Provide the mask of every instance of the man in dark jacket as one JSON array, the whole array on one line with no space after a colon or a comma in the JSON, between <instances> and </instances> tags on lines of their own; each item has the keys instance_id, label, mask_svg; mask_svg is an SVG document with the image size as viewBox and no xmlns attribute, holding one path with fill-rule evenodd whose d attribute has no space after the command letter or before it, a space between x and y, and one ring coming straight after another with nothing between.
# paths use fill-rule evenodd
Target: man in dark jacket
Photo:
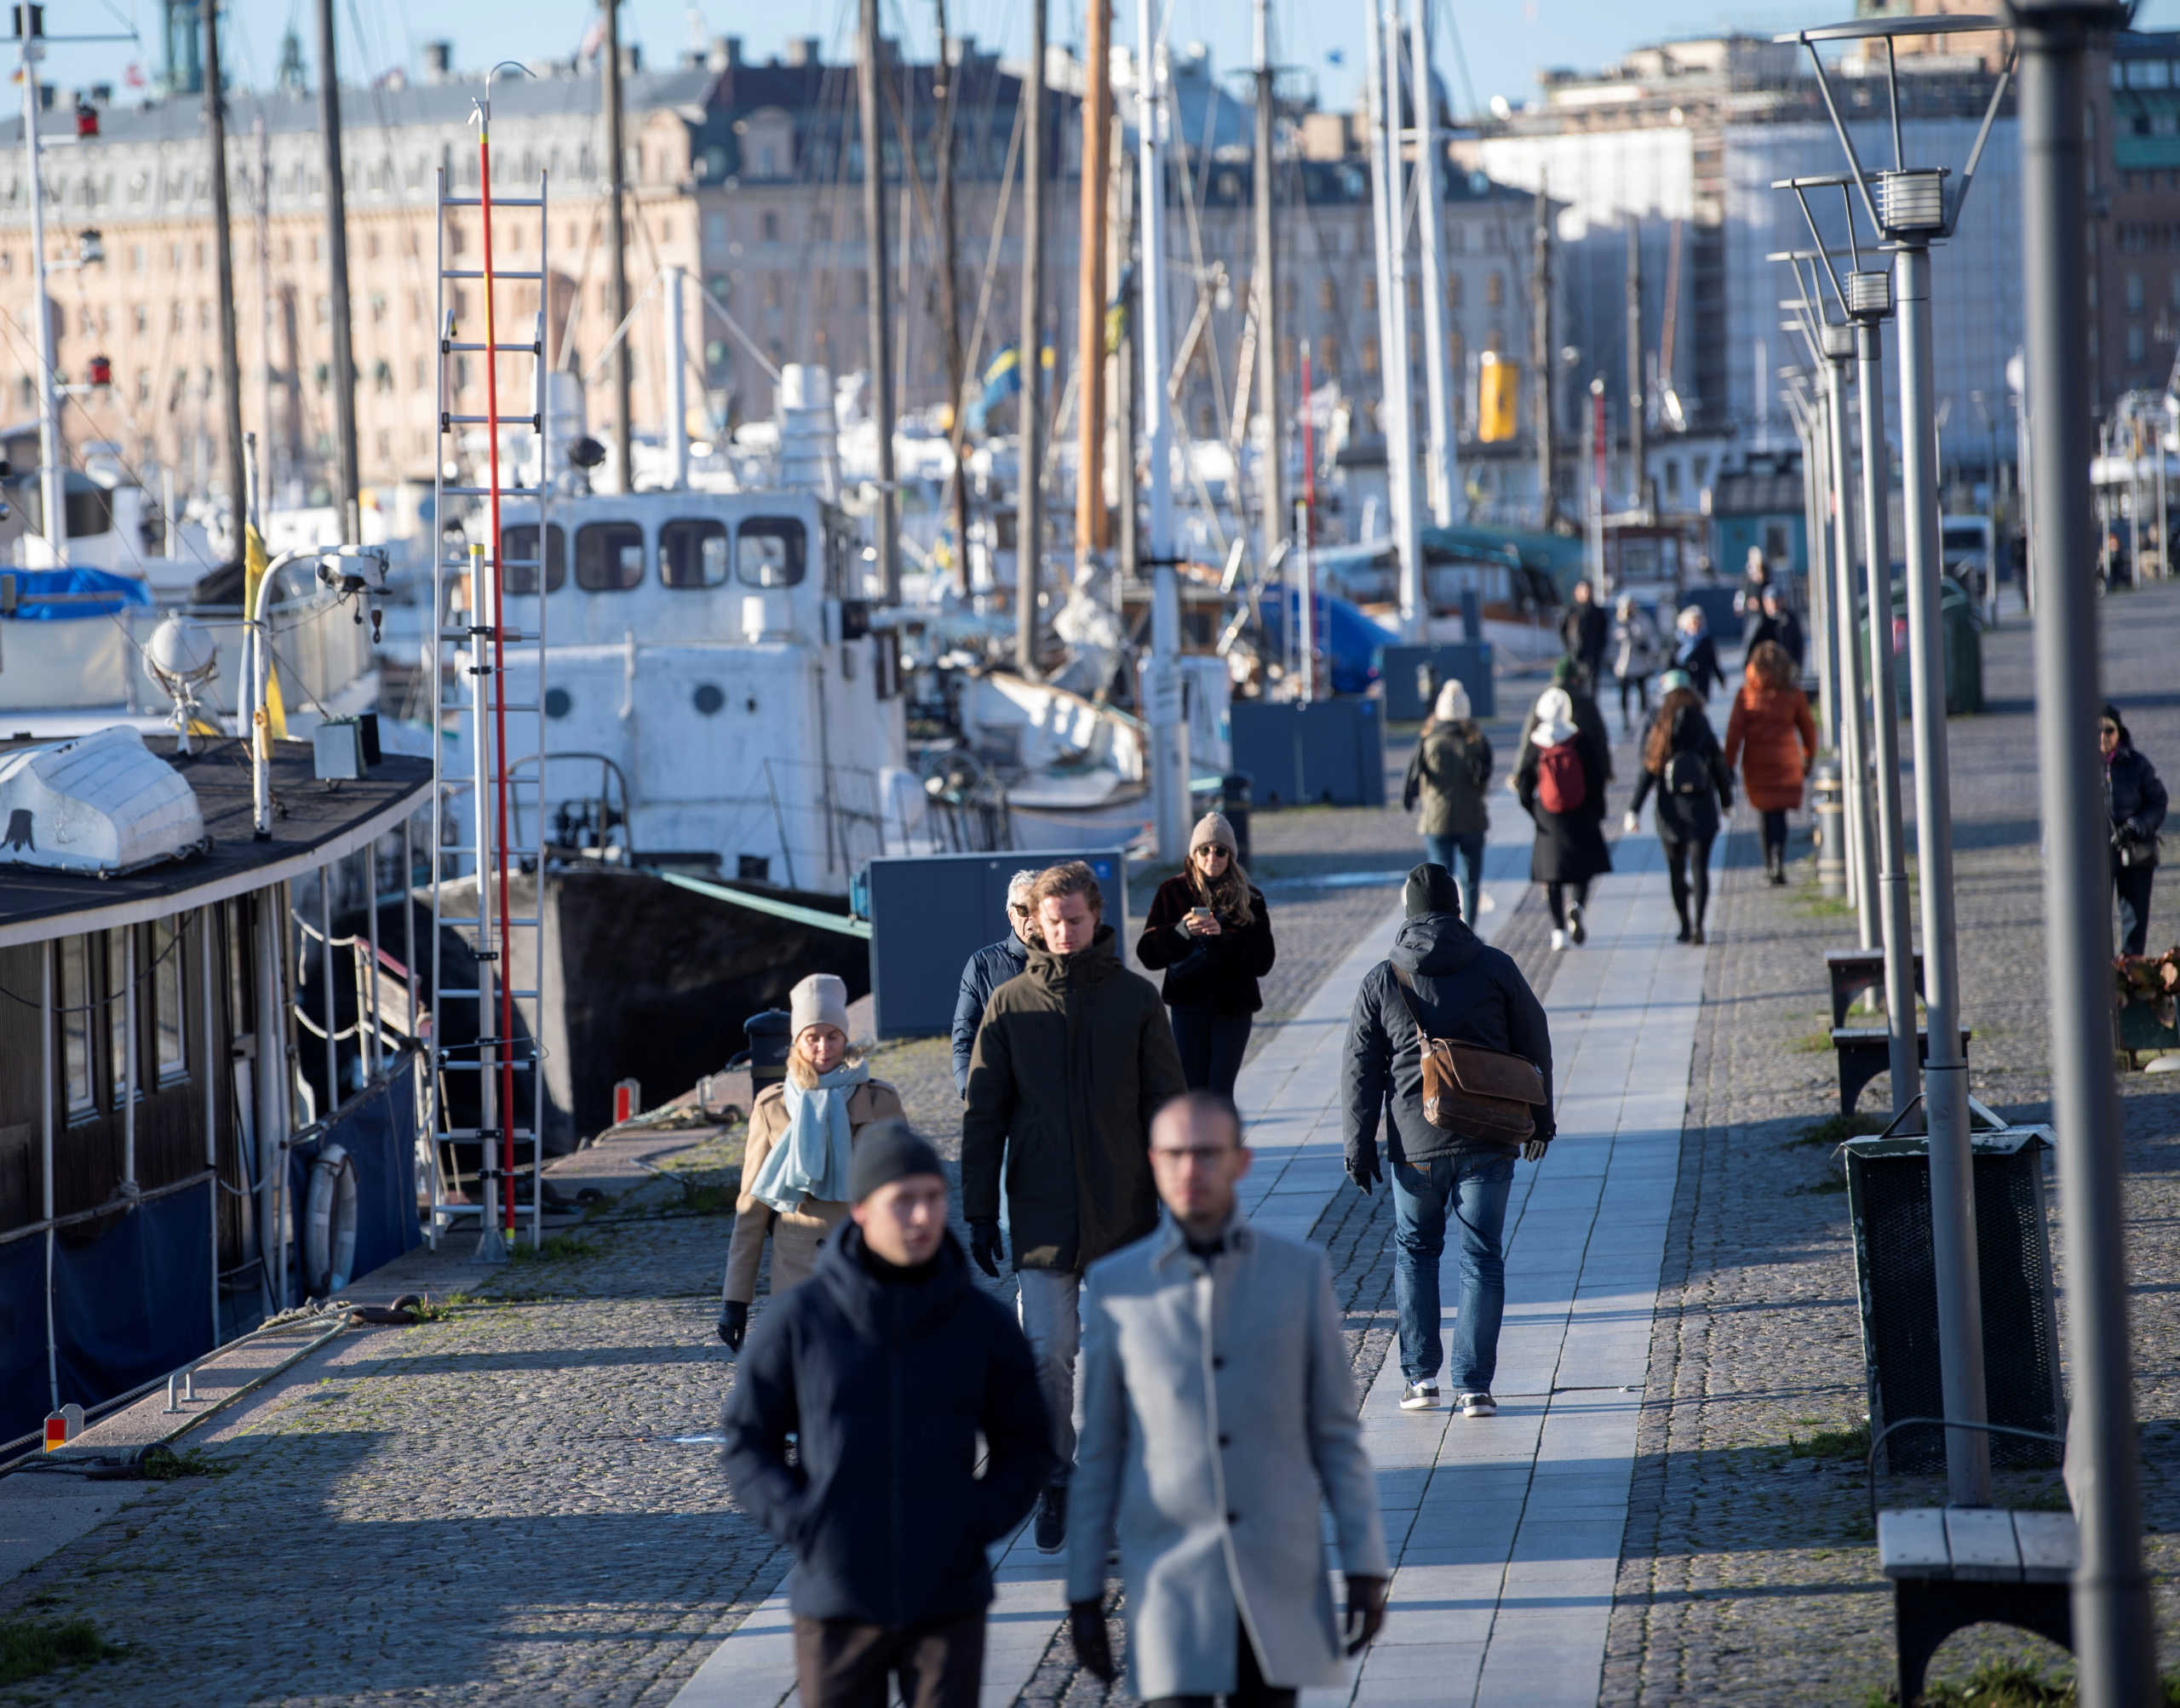
<instances>
[{"instance_id":1,"label":"man in dark jacket","mask_svg":"<svg viewBox=\"0 0 2180 1708\"><path fill-rule=\"evenodd\" d=\"M1056 1553L1065 1541L1065 1468L1073 1461L1078 1424L1076 1380L1081 1280L1088 1264L1150 1232L1159 1210L1148 1157L1148 1132L1157 1109L1186 1088L1165 1008L1156 988L1119 963L1114 931L1101 920L1102 894L1087 865L1072 861L1041 873L1031 891L1044 946L1030 953L1026 971L994 991L975 1042L964 1115L961 1159L963 1201L976 1262L994 1278L1005 1255L998 1224L1003 1168L1018 1277L1021 1324L1035 1352L1061 1470L1039 1506L1036 1545Z\"/></svg>"},{"instance_id":2,"label":"man in dark jacket","mask_svg":"<svg viewBox=\"0 0 2180 1708\"><path fill-rule=\"evenodd\" d=\"M974 952L965 965L959 988L952 1030L952 1057L958 1092L966 1098L968 1075L976 1034L993 990L1025 970L1029 949L1038 942L1030 901L1030 890L1038 874L1035 868L1017 871L1009 880L1006 901L1009 935Z\"/></svg>"},{"instance_id":3,"label":"man in dark jacket","mask_svg":"<svg viewBox=\"0 0 2180 1708\"><path fill-rule=\"evenodd\" d=\"M2111 865L2120 915L2120 954L2139 956L2146 952L2149 907L2159 851L2158 834L2168 811L2168 793L2148 758L2137 749L2115 705L2107 703L2099 720L2099 745L2105 768L2105 791L2110 828Z\"/></svg>"},{"instance_id":4,"label":"man in dark jacket","mask_svg":"<svg viewBox=\"0 0 2180 1708\"><path fill-rule=\"evenodd\" d=\"M1460 920L1454 884L1444 868L1426 864L1410 872L1404 892L1406 918L1391 956L1365 976L1355 999L1342 1067L1346 1170L1366 1193L1390 1172L1397 1218L1395 1285L1404 1385L1403 1409L1426 1409L1437 1405L1442 1356L1438 1270L1449 1210L1460 1222L1461 1281L1450 1369L1457 1407L1471 1418L1496 1413L1490 1390L1504 1299L1502 1229L1516 1155L1511 1147L1435 1126L1424 1115L1420 1034L1510 1052L1536 1065L1546 1092L1526 1155L1539 1159L1555 1132L1550 1038L1543 1008L1509 955L1483 943ZM1390 1170L1381 1168L1378 1138L1380 1109L1391 1097Z\"/></svg>"},{"instance_id":5,"label":"man in dark jacket","mask_svg":"<svg viewBox=\"0 0 2180 1708\"><path fill-rule=\"evenodd\" d=\"M1002 1305L972 1285L964 1253L947 1229L947 1186L936 1151L900 1122L869 1126L854 1145L850 1218L823 1247L812 1280L776 1300L752 1327L723 1412L723 1463L737 1503L796 1557L791 1597L800 1697L806 1708L859 1708L890 1699L889 1680L898 1680L903 1699L930 1708L975 1708L980 1689L986 1611L995 1591L986 1550L1023 1520L1050 1474L1051 1433L1028 1344ZM986 1446L984 1473L977 1475L979 1431Z\"/></svg>"},{"instance_id":6,"label":"man in dark jacket","mask_svg":"<svg viewBox=\"0 0 2180 1708\"><path fill-rule=\"evenodd\" d=\"M1577 582L1573 590L1573 603L1563 616L1560 633L1566 654L1581 666L1586 676L1585 688L1593 691L1601 673L1609 637L1609 622L1604 609L1596 599L1592 585L1586 579Z\"/></svg>"},{"instance_id":7,"label":"man in dark jacket","mask_svg":"<svg viewBox=\"0 0 2180 1708\"><path fill-rule=\"evenodd\" d=\"M1806 647L1805 634L1798 617L1787 604L1781 588L1776 583L1765 586L1760 596L1760 621L1755 625L1748 646L1749 652L1766 639L1775 641L1786 651L1798 672L1803 668Z\"/></svg>"}]
</instances>

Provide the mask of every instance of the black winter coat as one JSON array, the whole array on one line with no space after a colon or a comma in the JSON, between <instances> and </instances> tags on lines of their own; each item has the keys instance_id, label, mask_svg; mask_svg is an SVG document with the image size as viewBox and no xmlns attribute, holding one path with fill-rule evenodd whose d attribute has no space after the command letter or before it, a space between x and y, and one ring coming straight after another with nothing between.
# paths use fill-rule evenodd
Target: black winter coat
<instances>
[{"instance_id":1,"label":"black winter coat","mask_svg":"<svg viewBox=\"0 0 2180 1708\"><path fill-rule=\"evenodd\" d=\"M1776 616L1765 612L1753 629L1747 645L1749 651L1766 640L1776 641L1787 654L1798 672L1803 667L1806 646L1804 632L1799 619L1793 610L1782 609Z\"/></svg>"},{"instance_id":2,"label":"black winter coat","mask_svg":"<svg viewBox=\"0 0 2180 1708\"><path fill-rule=\"evenodd\" d=\"M1018 937L1011 936L977 950L966 963L961 979L952 1029L952 1057L958 1092L965 1098L975 1037L992 993L999 985L1020 974L1026 968L1029 949Z\"/></svg>"},{"instance_id":3,"label":"black winter coat","mask_svg":"<svg viewBox=\"0 0 2180 1708\"><path fill-rule=\"evenodd\" d=\"M1606 810L1605 791L1609 775L1609 750L1601 738L1580 728L1573 741L1584 771L1584 804L1570 813L1552 813L1543 809L1537 798L1540 754L1533 742L1525 746L1514 781L1518 800L1536 826L1532 850L1531 880L1536 882L1582 883L1612 869L1611 858L1601 829Z\"/></svg>"},{"instance_id":4,"label":"black winter coat","mask_svg":"<svg viewBox=\"0 0 2180 1708\"><path fill-rule=\"evenodd\" d=\"M1628 811L1638 814L1653 788L1658 793L1655 822L1661 842L1709 844L1720 830L1721 808L1731 811L1733 774L1725 761L1717 737L1700 708L1684 704L1676 712L1668 746L1668 765L1672 755L1685 752L1698 754L1704 765L1709 785L1696 794L1678 794L1667 789L1659 774L1643 770Z\"/></svg>"},{"instance_id":5,"label":"black winter coat","mask_svg":"<svg viewBox=\"0 0 2180 1708\"><path fill-rule=\"evenodd\" d=\"M2164 821L2168 809L2168 794L2150 761L2127 740L2123 740L2105 766L2105 788L2110 825L2115 833L2125 828L2137 836L2154 839ZM2144 864L2155 865L2154 853Z\"/></svg>"},{"instance_id":6,"label":"black winter coat","mask_svg":"<svg viewBox=\"0 0 2180 1708\"><path fill-rule=\"evenodd\" d=\"M1151 983L1119 964L1111 926L1100 926L1089 948L1067 957L1033 949L1024 973L995 990L975 1043L963 1119L961 1162L964 1218L997 1220L1003 1173L1017 1268L1081 1272L1099 1258L1146 1235L1157 1224L1158 1203L1148 1161L1148 1129L1157 1109L1186 1087L1167 1012Z\"/></svg>"},{"instance_id":7,"label":"black winter coat","mask_svg":"<svg viewBox=\"0 0 2180 1708\"><path fill-rule=\"evenodd\" d=\"M1590 668L1593 682L1609 640L1609 619L1603 606L1593 601L1588 605L1571 604L1563 616L1560 631L1564 651Z\"/></svg>"},{"instance_id":8,"label":"black winter coat","mask_svg":"<svg viewBox=\"0 0 2180 1708\"><path fill-rule=\"evenodd\" d=\"M1573 708L1573 722L1579 734L1593 742L1596 751L1604 756L1604 777L1608 783L1614 779L1609 733L1596 697L1578 685L1563 685ZM1534 757L1532 738L1538 719L1534 703L1525 716L1517 750L1517 771L1523 762Z\"/></svg>"},{"instance_id":9,"label":"black winter coat","mask_svg":"<svg viewBox=\"0 0 2180 1708\"><path fill-rule=\"evenodd\" d=\"M1713 686L1726 686L1726 678L1719 664L1715 642L1707 632L1696 642L1685 660L1678 658L1678 639L1674 639L1672 651L1668 653L1661 666L1662 669L1682 668L1689 673L1695 691L1707 702Z\"/></svg>"},{"instance_id":10,"label":"black winter coat","mask_svg":"<svg viewBox=\"0 0 2180 1708\"><path fill-rule=\"evenodd\" d=\"M1162 999L1171 1007L1202 1007L1221 1016L1254 1015L1262 1006L1258 980L1271 970L1276 953L1264 897L1253 886L1249 891L1250 921L1244 928L1226 925L1217 937L1194 938L1180 930L1179 920L1202 900L1190 878L1184 873L1165 880L1156 891L1137 946L1137 959L1148 971L1163 971Z\"/></svg>"},{"instance_id":11,"label":"black winter coat","mask_svg":"<svg viewBox=\"0 0 2180 1708\"><path fill-rule=\"evenodd\" d=\"M949 1234L925 1278L875 1273L859 1228L849 1221L825 1244L811 1281L773 1301L752 1326L723 1410L723 1465L737 1502L797 1558L789 1602L795 1615L892 1627L969 1617L989 1605L995 1591L986 1549L1024 1518L1056 1464L1030 1350L1007 1307L972 1285L966 1256ZM977 1476L978 1430L989 1447L984 1475ZM788 1460L789 1435L799 1436L795 1463Z\"/></svg>"},{"instance_id":12,"label":"black winter coat","mask_svg":"<svg viewBox=\"0 0 2180 1708\"><path fill-rule=\"evenodd\" d=\"M1347 1164L1377 1163L1380 1110L1391 1085L1397 1159L1418 1163L1472 1147L1509 1149L1489 1140L1468 1138L1429 1124L1422 1108L1421 1057L1415 1027L1391 968L1397 964L1413 976L1415 1003L1431 1036L1466 1041L1518 1054L1537 1065L1546 1083L1547 1103L1536 1111L1535 1138L1549 1141L1555 1132L1550 1034L1542 1006L1510 955L1485 944L1452 913L1434 913L1408 919L1399 931L1391 957L1366 973L1353 1003L1342 1070L1344 1130Z\"/></svg>"}]
</instances>

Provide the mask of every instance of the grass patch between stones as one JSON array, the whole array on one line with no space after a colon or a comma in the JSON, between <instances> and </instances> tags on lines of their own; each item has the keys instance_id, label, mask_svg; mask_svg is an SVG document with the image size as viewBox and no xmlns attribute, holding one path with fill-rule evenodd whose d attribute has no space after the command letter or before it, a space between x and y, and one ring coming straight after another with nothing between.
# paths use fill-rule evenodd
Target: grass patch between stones
<instances>
[{"instance_id":1,"label":"grass patch between stones","mask_svg":"<svg viewBox=\"0 0 2180 1708\"><path fill-rule=\"evenodd\" d=\"M2074 1679L2053 1680L2034 1670L2015 1662L1994 1661L1982 1665L1965 1682L1932 1681L1926 1684L1920 1699L1923 1708L2073 1708L2080 1700ZM2180 1708L2180 1676L2168 1676L2162 1680L2159 1699L2167 1708ZM1890 1708L1894 1699L1889 1690L1874 1690L1864 1696L1864 1708Z\"/></svg>"},{"instance_id":2,"label":"grass patch between stones","mask_svg":"<svg viewBox=\"0 0 2180 1708\"><path fill-rule=\"evenodd\" d=\"M1799 1035L1788 1041L1787 1048L1793 1052L1807 1054L1824 1054L1834 1048L1828 1031L1819 1031Z\"/></svg>"},{"instance_id":3,"label":"grass patch between stones","mask_svg":"<svg viewBox=\"0 0 2180 1708\"><path fill-rule=\"evenodd\" d=\"M120 1654L120 1646L108 1642L89 1619L79 1619L64 1621L9 1621L0 1624L0 1685L22 1682L61 1668L89 1665Z\"/></svg>"},{"instance_id":4,"label":"grass patch between stones","mask_svg":"<svg viewBox=\"0 0 2180 1708\"><path fill-rule=\"evenodd\" d=\"M564 1233L554 1235L536 1246L524 1241L514 1241L508 1248L508 1260L514 1264L580 1260L595 1255L598 1248L594 1243L576 1235Z\"/></svg>"},{"instance_id":5,"label":"grass patch between stones","mask_svg":"<svg viewBox=\"0 0 2180 1708\"><path fill-rule=\"evenodd\" d=\"M146 1482L166 1482L193 1477L215 1477L227 1476L234 1466L207 1456L201 1448L192 1447L180 1450L161 1444L155 1444L146 1450L141 1461L141 1476Z\"/></svg>"},{"instance_id":6,"label":"grass patch between stones","mask_svg":"<svg viewBox=\"0 0 2180 1708\"><path fill-rule=\"evenodd\" d=\"M1846 1427L1826 1426L1816 1419L1802 1419L1803 1424L1817 1425L1806 1438L1790 1430L1786 1447L1790 1457L1809 1459L1847 1459L1867 1460L1870 1450L1871 1433L1867 1420Z\"/></svg>"}]
</instances>

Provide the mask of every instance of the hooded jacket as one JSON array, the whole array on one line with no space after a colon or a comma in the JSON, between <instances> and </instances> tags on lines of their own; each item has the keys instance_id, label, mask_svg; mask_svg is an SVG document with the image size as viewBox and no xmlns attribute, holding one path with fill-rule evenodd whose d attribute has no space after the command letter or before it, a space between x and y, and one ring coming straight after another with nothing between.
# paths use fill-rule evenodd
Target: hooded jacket
<instances>
[{"instance_id":1,"label":"hooded jacket","mask_svg":"<svg viewBox=\"0 0 2180 1708\"><path fill-rule=\"evenodd\" d=\"M1055 1464L1030 1350L1006 1305L972 1286L965 1254L949 1233L926 1273L885 1272L852 1221L824 1248L810 1283L777 1300L754 1321L723 1408L723 1465L737 1502L797 1557L789 1602L795 1615L895 1627L978 1613L994 1596L987 1547L1022 1522ZM984 1475L977 1476L978 1431L988 1446ZM800 1437L795 1463L788 1459L789 1435Z\"/></svg>"},{"instance_id":2,"label":"hooded jacket","mask_svg":"<svg viewBox=\"0 0 2180 1708\"><path fill-rule=\"evenodd\" d=\"M1157 1109L1186 1088L1164 1004L1150 983L1119 964L1112 927L1100 925L1089 947L1070 956L1033 949L1024 973L995 990L974 1046L963 1121L961 1166L963 1213L969 1221L998 1218L1003 1173L1016 1268L1080 1272L1098 1258L1145 1235L1156 1225L1158 1206L1148 1160L1148 1130Z\"/></svg>"},{"instance_id":3,"label":"hooded jacket","mask_svg":"<svg viewBox=\"0 0 2180 1708\"><path fill-rule=\"evenodd\" d=\"M1494 765L1494 753L1489 740L1472 721L1442 722L1434 719L1423 726L1403 785L1403 808L1413 810L1420 805L1417 831L1426 838L1488 834L1489 822L1486 790Z\"/></svg>"},{"instance_id":4,"label":"hooded jacket","mask_svg":"<svg viewBox=\"0 0 2180 1708\"><path fill-rule=\"evenodd\" d=\"M969 1069L976 1035L992 992L1001 984L1018 975L1026 968L1029 949L1018 937L1011 934L976 951L965 965L959 988L952 1029L952 1059L958 1094L966 1097Z\"/></svg>"},{"instance_id":5,"label":"hooded jacket","mask_svg":"<svg viewBox=\"0 0 2180 1708\"><path fill-rule=\"evenodd\" d=\"M1428 913L1408 919L1402 925L1391 955L1365 975L1354 1000L1341 1071L1345 1151L1351 1170L1358 1161L1377 1163L1380 1111L1391 1086L1396 1159L1416 1164L1472 1147L1504 1150L1510 1147L1434 1127L1423 1115L1421 1055L1415 1026L1392 970L1396 965L1412 975L1414 1002L1430 1036L1465 1041L1517 1054L1538 1066L1548 1100L1535 1114L1535 1138L1549 1141L1556 1131L1550 1037L1544 1009L1510 956L1484 943L1453 913Z\"/></svg>"}]
</instances>

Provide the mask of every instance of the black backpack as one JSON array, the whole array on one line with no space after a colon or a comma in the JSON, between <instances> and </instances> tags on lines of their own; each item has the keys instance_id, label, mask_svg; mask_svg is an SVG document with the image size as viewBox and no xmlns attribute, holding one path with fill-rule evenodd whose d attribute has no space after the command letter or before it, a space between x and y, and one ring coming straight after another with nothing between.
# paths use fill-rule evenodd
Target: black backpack
<instances>
[{"instance_id":1,"label":"black backpack","mask_svg":"<svg viewBox=\"0 0 2180 1708\"><path fill-rule=\"evenodd\" d=\"M1707 792L1710 786L1710 771L1703 755L1696 752L1684 749L1671 754L1667 759L1661 780L1665 792L1678 795L1697 795Z\"/></svg>"}]
</instances>

